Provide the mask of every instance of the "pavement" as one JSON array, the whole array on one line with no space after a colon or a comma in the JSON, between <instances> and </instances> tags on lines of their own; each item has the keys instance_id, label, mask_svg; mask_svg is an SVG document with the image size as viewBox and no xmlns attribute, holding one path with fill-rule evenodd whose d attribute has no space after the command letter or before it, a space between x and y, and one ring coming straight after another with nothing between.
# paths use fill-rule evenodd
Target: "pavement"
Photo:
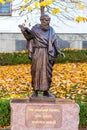
<instances>
[{"instance_id":1,"label":"pavement","mask_svg":"<svg viewBox=\"0 0 87 130\"><path fill-rule=\"evenodd\" d=\"M5 128L1 128L0 130L9 130L11 129ZM87 130L87 126L86 128L77 129L80 130Z\"/></svg>"},{"instance_id":2,"label":"pavement","mask_svg":"<svg viewBox=\"0 0 87 130\"><path fill-rule=\"evenodd\" d=\"M80 130L87 130L87 127L79 129ZM3 128L1 129L0 130L11 130L7 128Z\"/></svg>"}]
</instances>

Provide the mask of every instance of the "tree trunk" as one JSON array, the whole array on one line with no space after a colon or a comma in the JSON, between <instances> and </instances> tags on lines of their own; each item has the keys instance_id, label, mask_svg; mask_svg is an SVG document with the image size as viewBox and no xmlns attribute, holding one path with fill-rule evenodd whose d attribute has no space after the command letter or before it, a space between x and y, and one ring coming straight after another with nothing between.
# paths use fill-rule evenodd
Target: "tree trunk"
<instances>
[{"instance_id":1,"label":"tree trunk","mask_svg":"<svg viewBox=\"0 0 87 130\"><path fill-rule=\"evenodd\" d=\"M45 7L43 6L40 7L41 15L41 17L44 13L44 11ZM45 0L40 0L40 2L44 1Z\"/></svg>"}]
</instances>

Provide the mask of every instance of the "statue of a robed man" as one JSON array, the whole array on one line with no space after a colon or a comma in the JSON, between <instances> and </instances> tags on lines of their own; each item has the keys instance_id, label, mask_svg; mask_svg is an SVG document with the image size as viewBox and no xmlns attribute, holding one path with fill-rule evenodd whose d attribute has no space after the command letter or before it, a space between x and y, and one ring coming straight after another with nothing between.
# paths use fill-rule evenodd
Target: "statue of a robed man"
<instances>
[{"instance_id":1,"label":"statue of a robed man","mask_svg":"<svg viewBox=\"0 0 87 130\"><path fill-rule=\"evenodd\" d=\"M44 15L40 17L41 24L37 24L34 26L33 26L31 30L23 26L19 25L23 34L27 41L27 47L30 60L31 58L32 64L31 70L32 80L32 85L34 92L33 96L38 96L38 92L41 91L43 92L43 96L50 96L50 93L48 91L50 87L52 76L52 66L54 65L56 57L58 54L62 56L64 56L64 54L59 50L58 43L58 37L57 37L55 32L53 28L49 25L50 23L50 17L48 15L44 14Z\"/></svg>"}]
</instances>

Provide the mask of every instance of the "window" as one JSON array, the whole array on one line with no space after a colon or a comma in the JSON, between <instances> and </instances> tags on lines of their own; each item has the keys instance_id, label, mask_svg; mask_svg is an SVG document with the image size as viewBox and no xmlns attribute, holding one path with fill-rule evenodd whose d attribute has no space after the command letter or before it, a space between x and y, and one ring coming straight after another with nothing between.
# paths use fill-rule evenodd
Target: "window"
<instances>
[{"instance_id":1,"label":"window","mask_svg":"<svg viewBox=\"0 0 87 130\"><path fill-rule=\"evenodd\" d=\"M87 41L83 41L82 44L82 48L87 48Z\"/></svg>"},{"instance_id":2,"label":"window","mask_svg":"<svg viewBox=\"0 0 87 130\"><path fill-rule=\"evenodd\" d=\"M1 4L0 2L0 16L10 16L11 14L11 2L6 2L5 4Z\"/></svg>"},{"instance_id":3,"label":"window","mask_svg":"<svg viewBox=\"0 0 87 130\"><path fill-rule=\"evenodd\" d=\"M26 40L15 40L15 47L16 51L26 50Z\"/></svg>"},{"instance_id":4,"label":"window","mask_svg":"<svg viewBox=\"0 0 87 130\"><path fill-rule=\"evenodd\" d=\"M68 40L65 40L59 39L58 43L59 47L60 48L64 49L65 48L70 48L70 44Z\"/></svg>"}]
</instances>

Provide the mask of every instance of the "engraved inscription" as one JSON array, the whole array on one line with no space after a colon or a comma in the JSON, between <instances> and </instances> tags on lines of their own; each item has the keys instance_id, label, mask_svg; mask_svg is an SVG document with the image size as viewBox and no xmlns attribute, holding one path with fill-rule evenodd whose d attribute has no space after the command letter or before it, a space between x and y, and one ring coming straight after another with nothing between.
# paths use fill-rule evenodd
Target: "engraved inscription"
<instances>
[{"instance_id":1,"label":"engraved inscription","mask_svg":"<svg viewBox=\"0 0 87 130\"><path fill-rule=\"evenodd\" d=\"M40 105L40 103L37 107L37 105L30 105L26 107L25 116L25 122L27 127L30 128L30 127L37 128L60 128L62 124L62 110L60 106L58 105L53 106L55 105Z\"/></svg>"}]
</instances>

